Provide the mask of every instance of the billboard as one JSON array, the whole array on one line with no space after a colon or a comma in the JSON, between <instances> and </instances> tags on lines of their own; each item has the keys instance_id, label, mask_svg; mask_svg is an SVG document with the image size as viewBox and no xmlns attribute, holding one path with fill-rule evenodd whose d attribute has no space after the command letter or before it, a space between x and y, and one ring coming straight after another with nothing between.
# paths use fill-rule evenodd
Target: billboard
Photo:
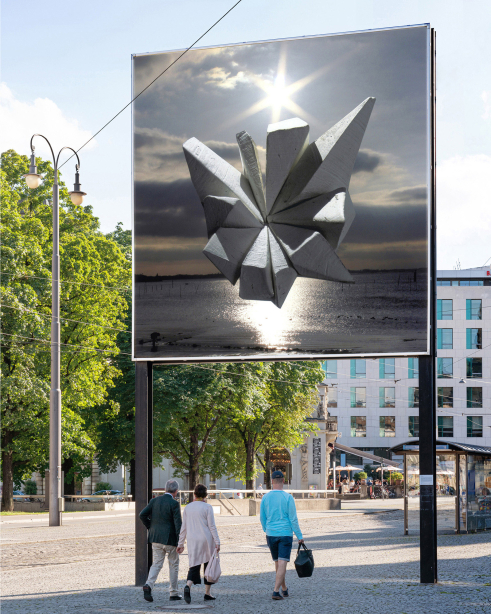
<instances>
[{"instance_id":1,"label":"billboard","mask_svg":"<svg viewBox=\"0 0 491 614\"><path fill-rule=\"evenodd\" d=\"M135 360L183 361L280 360L348 356L421 355L429 352L429 312L430 220L433 187L432 142L431 30L426 25L253 43L190 50L133 103L133 355ZM133 55L133 92L137 94L180 55L180 51Z\"/></svg>"}]
</instances>

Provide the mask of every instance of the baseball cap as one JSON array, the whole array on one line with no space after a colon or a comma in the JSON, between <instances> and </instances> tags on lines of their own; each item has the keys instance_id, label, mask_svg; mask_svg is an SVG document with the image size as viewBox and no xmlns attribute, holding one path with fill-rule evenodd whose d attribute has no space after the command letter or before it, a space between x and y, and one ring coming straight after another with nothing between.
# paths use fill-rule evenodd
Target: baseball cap
<instances>
[{"instance_id":1,"label":"baseball cap","mask_svg":"<svg viewBox=\"0 0 491 614\"><path fill-rule=\"evenodd\" d=\"M283 472L278 470L272 472L272 479L280 479L284 478Z\"/></svg>"}]
</instances>

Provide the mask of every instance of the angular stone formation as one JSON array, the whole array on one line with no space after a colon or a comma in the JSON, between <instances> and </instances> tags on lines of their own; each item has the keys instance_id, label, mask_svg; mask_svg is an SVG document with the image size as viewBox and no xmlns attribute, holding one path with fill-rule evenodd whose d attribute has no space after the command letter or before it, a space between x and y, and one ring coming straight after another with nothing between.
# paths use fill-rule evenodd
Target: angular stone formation
<instances>
[{"instance_id":1,"label":"angular stone formation","mask_svg":"<svg viewBox=\"0 0 491 614\"><path fill-rule=\"evenodd\" d=\"M344 239L355 217L355 210L348 192L349 183L358 151L375 102L375 98L368 98L315 142L308 144L309 126L304 121L294 118L268 126L266 157L266 175L265 186L255 143L249 134L243 130L237 137L243 168L242 174L194 137L184 143L183 148L193 184L203 204L209 240L203 252L233 285L240 278L240 297L246 300L269 300L281 308L297 276L350 283L354 280L335 252Z\"/></svg>"}]
</instances>

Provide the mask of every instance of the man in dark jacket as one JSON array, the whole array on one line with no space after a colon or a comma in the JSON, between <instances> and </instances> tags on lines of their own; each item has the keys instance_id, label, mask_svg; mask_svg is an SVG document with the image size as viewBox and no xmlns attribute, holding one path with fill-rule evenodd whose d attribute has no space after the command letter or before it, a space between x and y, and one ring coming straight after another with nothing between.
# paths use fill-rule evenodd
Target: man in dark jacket
<instances>
[{"instance_id":1,"label":"man in dark jacket","mask_svg":"<svg viewBox=\"0 0 491 614\"><path fill-rule=\"evenodd\" d=\"M179 488L177 481L173 480L168 480L165 487L166 491L163 495L152 499L149 503L140 513L140 518L148 530L148 543L152 543L153 557L153 563L150 569L146 584L143 587L144 599L153 602L152 590L164 563L166 553L168 557L170 584L170 600L175 601L183 599L178 590L179 556L176 551L182 521L180 504L175 498Z\"/></svg>"}]
</instances>

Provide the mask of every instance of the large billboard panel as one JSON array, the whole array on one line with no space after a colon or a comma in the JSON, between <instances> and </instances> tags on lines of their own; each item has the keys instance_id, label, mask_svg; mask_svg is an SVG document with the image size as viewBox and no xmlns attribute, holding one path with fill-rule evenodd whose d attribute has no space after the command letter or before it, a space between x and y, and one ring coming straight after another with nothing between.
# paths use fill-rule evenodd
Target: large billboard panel
<instances>
[{"instance_id":1,"label":"large billboard panel","mask_svg":"<svg viewBox=\"0 0 491 614\"><path fill-rule=\"evenodd\" d=\"M423 25L383 30L252 43L190 50L133 103L133 183L134 243L133 351L135 359L164 361L277 360L354 356L412 355L428 353L429 335L429 228L433 176L431 166L432 110L430 26ZM134 96L178 57L180 51L133 55Z\"/></svg>"}]
</instances>

